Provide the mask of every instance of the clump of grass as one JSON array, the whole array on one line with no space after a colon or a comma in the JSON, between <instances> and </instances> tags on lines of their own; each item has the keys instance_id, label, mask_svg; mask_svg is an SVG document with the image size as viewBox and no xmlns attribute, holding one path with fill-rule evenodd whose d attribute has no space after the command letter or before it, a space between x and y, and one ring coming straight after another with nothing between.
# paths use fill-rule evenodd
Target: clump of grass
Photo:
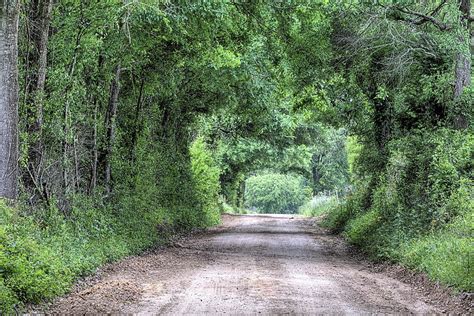
<instances>
[{"instance_id":1,"label":"clump of grass","mask_svg":"<svg viewBox=\"0 0 474 316\"><path fill-rule=\"evenodd\" d=\"M315 217L329 212L331 209L336 208L339 204L339 198L335 195L320 194L315 196L310 200L304 204L299 208L299 213L305 216L311 217Z\"/></svg>"}]
</instances>

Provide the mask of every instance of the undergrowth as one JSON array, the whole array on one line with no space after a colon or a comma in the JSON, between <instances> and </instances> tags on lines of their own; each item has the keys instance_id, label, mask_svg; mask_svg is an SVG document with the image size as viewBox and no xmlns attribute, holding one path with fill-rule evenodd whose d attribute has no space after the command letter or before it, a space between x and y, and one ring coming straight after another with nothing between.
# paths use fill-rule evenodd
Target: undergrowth
<instances>
[{"instance_id":1,"label":"undergrowth","mask_svg":"<svg viewBox=\"0 0 474 316\"><path fill-rule=\"evenodd\" d=\"M376 178L361 180L355 193L348 197L346 201L328 212L322 224L336 233L342 232L349 242L358 246L373 259L397 262L426 274L434 281L438 281L459 291L474 291L474 249L474 197L473 184L474 138L470 133L440 129L436 131L427 131L412 135L390 144L390 156L385 170Z\"/></svg>"},{"instance_id":2,"label":"undergrowth","mask_svg":"<svg viewBox=\"0 0 474 316\"><path fill-rule=\"evenodd\" d=\"M0 314L9 314L21 311L25 303L40 303L66 293L77 278L93 273L101 265L132 255L137 254L155 245L165 243L171 235L179 231L186 231L196 227L205 227L217 224L220 220L218 203L219 173L204 143L199 139L191 146L189 170L194 207L190 208L189 203L178 204L174 207L159 207L157 201L159 200L160 188L152 173L141 173L139 177L135 178L134 189L116 187L116 197L106 203L100 196L87 197L79 195L70 197L71 206L69 211L60 211L56 206L31 209L23 207L21 203L9 207L4 200L0 200ZM151 163L149 168L143 170L153 170ZM51 201L51 205L57 204Z\"/></svg>"},{"instance_id":3,"label":"undergrowth","mask_svg":"<svg viewBox=\"0 0 474 316\"><path fill-rule=\"evenodd\" d=\"M38 303L45 299L50 299L66 292L77 278L91 273L99 266L142 251L159 242L164 242L167 236L157 230L157 225L172 221L166 215L165 210L157 209L144 212L137 216L136 210L123 210L116 212L110 209L85 209L77 205L67 217L55 209L38 210L35 214L27 215L20 209L6 206L2 200L0 207L0 310L6 313L12 312L14 308L21 308L23 302Z\"/></svg>"}]
</instances>

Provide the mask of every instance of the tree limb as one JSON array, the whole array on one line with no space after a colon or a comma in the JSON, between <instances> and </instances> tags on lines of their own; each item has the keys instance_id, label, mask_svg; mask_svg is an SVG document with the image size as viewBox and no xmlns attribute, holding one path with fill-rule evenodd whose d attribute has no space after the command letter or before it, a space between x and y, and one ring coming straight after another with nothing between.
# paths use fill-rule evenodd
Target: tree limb
<instances>
[{"instance_id":1,"label":"tree limb","mask_svg":"<svg viewBox=\"0 0 474 316\"><path fill-rule=\"evenodd\" d=\"M404 19L404 20L417 25L421 25L427 22L431 22L434 25L439 29L443 31L444 31L448 30L452 28L452 26L438 20L431 15L427 15L419 12L409 10L404 8L396 7L397 10L401 12L406 14L415 16L421 19L416 20L408 20ZM444 2L438 7L438 8L433 11L433 13L437 13L443 4Z\"/></svg>"},{"instance_id":2,"label":"tree limb","mask_svg":"<svg viewBox=\"0 0 474 316\"><path fill-rule=\"evenodd\" d=\"M433 17L437 15L442 8L447 2L449 0L443 0L429 15Z\"/></svg>"}]
</instances>

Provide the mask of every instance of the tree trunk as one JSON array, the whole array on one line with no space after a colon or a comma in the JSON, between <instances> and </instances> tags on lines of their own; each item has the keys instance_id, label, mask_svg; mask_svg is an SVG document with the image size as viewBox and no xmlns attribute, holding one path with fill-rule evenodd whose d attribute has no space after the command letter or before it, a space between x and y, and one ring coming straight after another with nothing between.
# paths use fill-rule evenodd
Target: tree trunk
<instances>
[{"instance_id":1,"label":"tree trunk","mask_svg":"<svg viewBox=\"0 0 474 316\"><path fill-rule=\"evenodd\" d=\"M115 74L111 84L110 90L110 94L107 113L106 118L107 140L107 146L105 156L105 180L106 192L109 194L111 191L111 157L114 143L115 135L115 120L117 112L119 89L120 91L120 83L119 85L121 71L120 64L115 67Z\"/></svg>"},{"instance_id":2,"label":"tree trunk","mask_svg":"<svg viewBox=\"0 0 474 316\"><path fill-rule=\"evenodd\" d=\"M94 113L93 117L94 119L93 136L92 160L91 173L91 177L89 189L89 194L92 194L95 190L97 183L97 178L98 156L98 143L97 139L98 135L98 117L97 119L98 113L98 103L96 99L94 102Z\"/></svg>"},{"instance_id":3,"label":"tree trunk","mask_svg":"<svg viewBox=\"0 0 474 316\"><path fill-rule=\"evenodd\" d=\"M455 81L455 91L454 95L455 99L459 98L462 93L464 88L470 85L471 81L471 60L470 56L466 56L466 54L458 53L456 58Z\"/></svg>"},{"instance_id":4,"label":"tree trunk","mask_svg":"<svg viewBox=\"0 0 474 316\"><path fill-rule=\"evenodd\" d=\"M322 176L319 170L319 166L322 159L322 155L318 155L314 154L312 158L312 187L313 195L315 195L319 192L321 188L320 181Z\"/></svg>"},{"instance_id":5,"label":"tree trunk","mask_svg":"<svg viewBox=\"0 0 474 316\"><path fill-rule=\"evenodd\" d=\"M37 39L38 61L37 60L38 67L36 85L34 93L36 112L36 118L35 123L36 131L41 132L43 120L43 97L46 79L48 46L49 38L49 30L53 1L51 0L45 0L41 2L41 15L38 22L39 26L39 35ZM40 158L42 154L41 141L41 134L38 140L39 145L38 148Z\"/></svg>"},{"instance_id":6,"label":"tree trunk","mask_svg":"<svg viewBox=\"0 0 474 316\"><path fill-rule=\"evenodd\" d=\"M16 199L18 191L17 185L18 169L18 68L17 64L18 52L18 25L19 1L15 0L0 0L0 197L12 199Z\"/></svg>"},{"instance_id":7,"label":"tree trunk","mask_svg":"<svg viewBox=\"0 0 474 316\"><path fill-rule=\"evenodd\" d=\"M50 24L53 1L51 0L44 0L42 3L40 25L40 32L38 42L38 72L36 88L36 93L43 93L44 91L46 75L47 63L47 55L48 51L47 47L49 39L49 28ZM42 119L42 110L39 117Z\"/></svg>"},{"instance_id":8,"label":"tree trunk","mask_svg":"<svg viewBox=\"0 0 474 316\"><path fill-rule=\"evenodd\" d=\"M28 98L32 108L28 109L28 130L30 141L28 152L28 163L29 173L33 179L26 179L26 185L33 183L42 183L41 179L39 179L41 162L43 154L42 128L43 122L43 103L46 78L48 45L49 39L49 29L53 4L53 0L41 0L37 2L32 1L29 14L32 16L28 18L32 21L32 30L29 36L29 41L34 43L33 61L31 61L32 71L29 84L30 88L28 92L29 96Z\"/></svg>"},{"instance_id":9,"label":"tree trunk","mask_svg":"<svg viewBox=\"0 0 474 316\"><path fill-rule=\"evenodd\" d=\"M67 196L69 184L68 186L69 158L68 159L69 151L69 132L70 134L69 125L69 100L67 99L65 103L63 114L63 134L64 132L62 148L63 160L63 173L62 177L64 194Z\"/></svg>"},{"instance_id":10,"label":"tree trunk","mask_svg":"<svg viewBox=\"0 0 474 316\"><path fill-rule=\"evenodd\" d=\"M80 162L79 160L77 146L78 148L78 141L77 134L75 134L74 137L73 145L74 157L74 163L75 169L74 167L75 175L75 185L76 191L79 191L80 189Z\"/></svg>"},{"instance_id":11,"label":"tree trunk","mask_svg":"<svg viewBox=\"0 0 474 316\"><path fill-rule=\"evenodd\" d=\"M237 207L238 207L243 209L245 206L245 190L246 188L245 184L245 180L241 180L239 184L237 199Z\"/></svg>"},{"instance_id":12,"label":"tree trunk","mask_svg":"<svg viewBox=\"0 0 474 316\"><path fill-rule=\"evenodd\" d=\"M471 83L471 67L472 69L471 60L472 56L471 47L471 24L470 20L471 0L460 0L461 21L461 25L467 35L467 39L461 34L459 38L459 45L462 50L458 52L456 57L455 74L454 99L458 100L462 94L465 87L469 86ZM460 129L467 128L469 124L467 119L463 114L456 116L455 122L455 126Z\"/></svg>"}]
</instances>

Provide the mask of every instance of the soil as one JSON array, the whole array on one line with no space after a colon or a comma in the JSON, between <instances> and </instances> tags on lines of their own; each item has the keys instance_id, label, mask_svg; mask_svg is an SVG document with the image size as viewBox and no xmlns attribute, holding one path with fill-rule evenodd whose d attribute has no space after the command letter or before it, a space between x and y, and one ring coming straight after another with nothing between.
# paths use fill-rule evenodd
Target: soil
<instances>
[{"instance_id":1,"label":"soil","mask_svg":"<svg viewBox=\"0 0 474 316\"><path fill-rule=\"evenodd\" d=\"M339 237L330 235L314 223L314 219L292 216L262 216L250 215L242 216L224 215L222 225L177 241L171 246L105 266L94 276L80 282L69 295L55 301L45 313L76 314L119 313L176 315L187 314L376 314L431 314L436 313L473 314L472 296L468 293L452 294L450 290L430 282L426 277L392 265L375 265L367 261Z\"/></svg>"}]
</instances>

